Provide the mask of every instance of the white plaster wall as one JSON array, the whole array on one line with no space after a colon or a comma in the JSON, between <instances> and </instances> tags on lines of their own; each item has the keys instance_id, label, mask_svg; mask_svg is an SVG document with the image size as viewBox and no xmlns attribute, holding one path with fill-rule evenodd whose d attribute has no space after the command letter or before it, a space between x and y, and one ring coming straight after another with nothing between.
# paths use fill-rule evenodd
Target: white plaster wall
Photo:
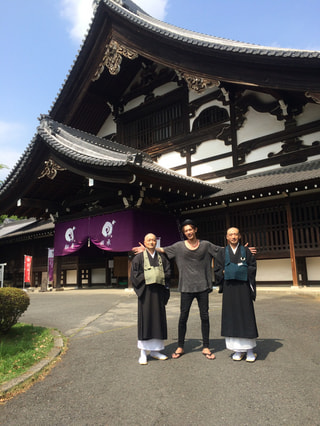
<instances>
[{"instance_id":1,"label":"white plaster wall","mask_svg":"<svg viewBox=\"0 0 320 426\"><path fill-rule=\"evenodd\" d=\"M260 113L256 111L250 106L246 115L246 120L244 123L242 128L238 130L237 134L238 144L251 139L263 136L280 131L284 130L284 121L278 121L276 117L268 113Z\"/></svg>"},{"instance_id":2,"label":"white plaster wall","mask_svg":"<svg viewBox=\"0 0 320 426\"><path fill-rule=\"evenodd\" d=\"M196 153L192 155L192 161L195 161L207 158L209 156L214 156L225 153L230 152L231 154L231 146L225 146L223 141L219 140L211 140L203 143L197 147ZM225 168L232 167L232 157L230 156L229 158L225 158L209 162L205 164L200 165L192 167L192 175L198 175L203 173L214 172ZM176 152L172 152L170 153L164 154L157 160L158 164L166 168L170 168L185 164L185 158L181 157L180 153Z\"/></svg>"},{"instance_id":3,"label":"white plaster wall","mask_svg":"<svg viewBox=\"0 0 320 426\"><path fill-rule=\"evenodd\" d=\"M215 140L211 140L201 143L201 145L197 146L196 151L192 156L192 161L195 161L203 159L208 157L209 156L217 156L215 155L230 153L231 155L232 150L231 145L226 146L222 140L217 139Z\"/></svg>"},{"instance_id":4,"label":"white plaster wall","mask_svg":"<svg viewBox=\"0 0 320 426\"><path fill-rule=\"evenodd\" d=\"M75 270L67 270L66 273L66 284L77 284L77 271Z\"/></svg>"},{"instance_id":5,"label":"white plaster wall","mask_svg":"<svg viewBox=\"0 0 320 426\"><path fill-rule=\"evenodd\" d=\"M320 142L320 132L316 132L314 133L302 136L300 139L302 139L304 144L304 145L308 145L311 146L313 142L318 141ZM320 117L319 118L320 120Z\"/></svg>"},{"instance_id":6,"label":"white plaster wall","mask_svg":"<svg viewBox=\"0 0 320 426\"><path fill-rule=\"evenodd\" d=\"M314 257L310 258L306 258L307 273L308 279L308 280L315 281L320 281L320 257Z\"/></svg>"},{"instance_id":7,"label":"white plaster wall","mask_svg":"<svg viewBox=\"0 0 320 426\"><path fill-rule=\"evenodd\" d=\"M110 115L106 121L104 123L100 129L97 135L97 136L102 138L103 137L107 135L109 135L113 133L116 133L116 124L113 119L113 117L110 113Z\"/></svg>"},{"instance_id":8,"label":"white plaster wall","mask_svg":"<svg viewBox=\"0 0 320 426\"><path fill-rule=\"evenodd\" d=\"M195 176L206 173L215 172L217 171L225 168L232 167L232 159L230 156L229 158L208 162L207 163L195 166L192 166L192 175Z\"/></svg>"},{"instance_id":9,"label":"white plaster wall","mask_svg":"<svg viewBox=\"0 0 320 426\"><path fill-rule=\"evenodd\" d=\"M209 95L207 94L213 93L219 90L219 89L215 87L213 88L207 89L203 92L202 93L198 93L193 90L189 90L189 102L191 102L199 99L204 96Z\"/></svg>"},{"instance_id":10,"label":"white plaster wall","mask_svg":"<svg viewBox=\"0 0 320 426\"><path fill-rule=\"evenodd\" d=\"M105 283L106 279L106 272L105 268L93 268L91 272L91 280L92 284L100 284Z\"/></svg>"},{"instance_id":11,"label":"white plaster wall","mask_svg":"<svg viewBox=\"0 0 320 426\"><path fill-rule=\"evenodd\" d=\"M179 153L175 151L173 152L168 153L161 155L162 156L158 159L157 163L163 167L170 168L181 165L184 165L186 161L185 157L181 157L180 153Z\"/></svg>"},{"instance_id":12,"label":"white plaster wall","mask_svg":"<svg viewBox=\"0 0 320 426\"><path fill-rule=\"evenodd\" d=\"M231 146L225 146L224 142L220 140L211 140L203 143L197 147L196 153L192 155L192 162L221 154L230 153L231 155ZM232 167L232 156L212 161L196 166L192 166L192 175L199 175L205 173L214 172L226 168Z\"/></svg>"},{"instance_id":13,"label":"white plaster wall","mask_svg":"<svg viewBox=\"0 0 320 426\"><path fill-rule=\"evenodd\" d=\"M315 121L320 119L320 105L314 104L307 104L303 109L303 113L296 117L297 125L299 125L307 123L311 121Z\"/></svg>"},{"instance_id":14,"label":"white plaster wall","mask_svg":"<svg viewBox=\"0 0 320 426\"><path fill-rule=\"evenodd\" d=\"M160 96L162 96L168 93L177 89L178 87L177 83L173 82L171 82L163 85L154 89L153 93L155 97Z\"/></svg>"},{"instance_id":15,"label":"white plaster wall","mask_svg":"<svg viewBox=\"0 0 320 426\"><path fill-rule=\"evenodd\" d=\"M292 277L291 260L289 259L268 259L266 260L257 260L257 274L256 279L259 283L259 281L268 281L275 282L288 281L292 281Z\"/></svg>"},{"instance_id":16,"label":"white plaster wall","mask_svg":"<svg viewBox=\"0 0 320 426\"><path fill-rule=\"evenodd\" d=\"M281 147L283 144L283 142L279 142L274 144L262 147L254 150L246 156L246 164L256 161L268 158L268 154L272 152L272 153L277 154L282 149Z\"/></svg>"}]
</instances>

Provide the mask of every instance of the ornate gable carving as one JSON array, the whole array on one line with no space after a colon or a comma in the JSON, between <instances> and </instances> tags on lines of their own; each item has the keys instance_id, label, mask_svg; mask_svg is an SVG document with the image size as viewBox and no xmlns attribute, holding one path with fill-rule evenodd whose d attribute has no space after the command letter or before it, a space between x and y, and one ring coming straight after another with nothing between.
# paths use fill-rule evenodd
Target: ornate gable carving
<instances>
[{"instance_id":1,"label":"ornate gable carving","mask_svg":"<svg viewBox=\"0 0 320 426\"><path fill-rule=\"evenodd\" d=\"M193 75L182 72L177 71L177 73L181 78L185 80L187 84L189 89L194 91L198 93L202 93L203 92L207 89L213 87L219 87L220 85L220 81L218 80L207 79Z\"/></svg>"},{"instance_id":2,"label":"ornate gable carving","mask_svg":"<svg viewBox=\"0 0 320 426\"><path fill-rule=\"evenodd\" d=\"M92 80L93 81L98 80L104 70L105 67L107 67L111 75L116 75L120 72L120 68L123 56L127 58L132 60L137 58L138 54L134 51L129 49L124 46L119 44L116 40L111 40L107 47L103 58Z\"/></svg>"}]
</instances>

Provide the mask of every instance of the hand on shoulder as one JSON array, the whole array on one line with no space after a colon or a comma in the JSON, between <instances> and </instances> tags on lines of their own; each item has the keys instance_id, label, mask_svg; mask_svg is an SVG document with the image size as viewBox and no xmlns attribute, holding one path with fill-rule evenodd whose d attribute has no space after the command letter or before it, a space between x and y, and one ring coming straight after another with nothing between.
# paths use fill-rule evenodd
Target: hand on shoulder
<instances>
[{"instance_id":1,"label":"hand on shoulder","mask_svg":"<svg viewBox=\"0 0 320 426\"><path fill-rule=\"evenodd\" d=\"M145 246L141 243L139 241L139 246L131 248L133 249L130 250L132 250L134 254L142 253L145 249Z\"/></svg>"},{"instance_id":2,"label":"hand on shoulder","mask_svg":"<svg viewBox=\"0 0 320 426\"><path fill-rule=\"evenodd\" d=\"M253 255L257 254L257 250L256 247L249 247L249 245L247 242L244 246L244 247L248 247L248 248Z\"/></svg>"}]
</instances>

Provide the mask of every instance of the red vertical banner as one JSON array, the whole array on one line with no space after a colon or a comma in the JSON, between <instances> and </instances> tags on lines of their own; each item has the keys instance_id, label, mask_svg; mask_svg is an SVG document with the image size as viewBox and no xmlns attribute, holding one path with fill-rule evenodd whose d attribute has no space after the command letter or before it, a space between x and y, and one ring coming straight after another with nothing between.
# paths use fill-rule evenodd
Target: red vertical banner
<instances>
[{"instance_id":1,"label":"red vertical banner","mask_svg":"<svg viewBox=\"0 0 320 426\"><path fill-rule=\"evenodd\" d=\"M48 248L48 284L52 284L53 283L54 265L54 249L52 248Z\"/></svg>"},{"instance_id":2,"label":"red vertical banner","mask_svg":"<svg viewBox=\"0 0 320 426\"><path fill-rule=\"evenodd\" d=\"M32 260L32 256L26 255L24 255L24 283L28 283L31 284L31 272Z\"/></svg>"}]
</instances>

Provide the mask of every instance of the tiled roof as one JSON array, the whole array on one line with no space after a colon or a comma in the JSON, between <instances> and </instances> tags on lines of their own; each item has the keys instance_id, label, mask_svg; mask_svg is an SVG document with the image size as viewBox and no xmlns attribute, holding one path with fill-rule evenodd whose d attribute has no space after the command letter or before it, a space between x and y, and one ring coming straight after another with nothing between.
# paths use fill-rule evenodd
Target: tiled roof
<instances>
[{"instance_id":1,"label":"tiled roof","mask_svg":"<svg viewBox=\"0 0 320 426\"><path fill-rule=\"evenodd\" d=\"M38 128L38 132L52 148L76 160L101 166L124 166L140 152L132 148L107 140L98 137L56 122L44 115Z\"/></svg>"},{"instance_id":2,"label":"tiled roof","mask_svg":"<svg viewBox=\"0 0 320 426\"><path fill-rule=\"evenodd\" d=\"M271 47L258 45L216 37L191 31L168 24L158 20L145 13L130 0L114 1L116 0L103 0L104 3L111 9L138 25L169 38L175 39L185 43L201 46L206 48L245 54L290 57L295 58L299 57L304 58L320 58L320 51L299 50Z\"/></svg>"},{"instance_id":3,"label":"tiled roof","mask_svg":"<svg viewBox=\"0 0 320 426\"><path fill-rule=\"evenodd\" d=\"M286 185L302 184L305 182L309 182L313 180L320 179L320 159L279 168L232 179L218 182L214 185L222 189L215 195L218 197L228 196L243 193L248 193L261 189L282 187Z\"/></svg>"},{"instance_id":4,"label":"tiled roof","mask_svg":"<svg viewBox=\"0 0 320 426\"><path fill-rule=\"evenodd\" d=\"M18 220L13 222L9 224L7 228L4 228L9 232L3 233L0 227L0 240L6 238L13 238L18 236L20 237L29 234L54 232L54 223L50 220L42 221L44 220L38 220L34 218L31 218L26 220Z\"/></svg>"},{"instance_id":5,"label":"tiled roof","mask_svg":"<svg viewBox=\"0 0 320 426\"><path fill-rule=\"evenodd\" d=\"M14 220L6 219L4 223L0 225L0 238L16 232L28 227L36 221L35 217L30 219Z\"/></svg>"},{"instance_id":6,"label":"tiled roof","mask_svg":"<svg viewBox=\"0 0 320 426\"><path fill-rule=\"evenodd\" d=\"M28 159L31 155L32 151L36 149L36 143L35 145L37 135L35 135L32 140L27 147L20 157L16 164L11 170L10 172L6 178L0 186L0 197L8 188L18 177L21 172L27 165Z\"/></svg>"},{"instance_id":7,"label":"tiled roof","mask_svg":"<svg viewBox=\"0 0 320 426\"><path fill-rule=\"evenodd\" d=\"M212 189L212 192L216 191L216 187L212 184L204 182L198 179L182 175L176 172L161 166L154 162L149 155L133 148L112 141L106 140L101 138L56 122L45 115L41 121L38 131L42 138L55 150L76 161L94 166L107 167L123 167L129 165L133 168L138 170L150 172L169 177L179 181L183 181L202 186L205 190Z\"/></svg>"}]
</instances>

